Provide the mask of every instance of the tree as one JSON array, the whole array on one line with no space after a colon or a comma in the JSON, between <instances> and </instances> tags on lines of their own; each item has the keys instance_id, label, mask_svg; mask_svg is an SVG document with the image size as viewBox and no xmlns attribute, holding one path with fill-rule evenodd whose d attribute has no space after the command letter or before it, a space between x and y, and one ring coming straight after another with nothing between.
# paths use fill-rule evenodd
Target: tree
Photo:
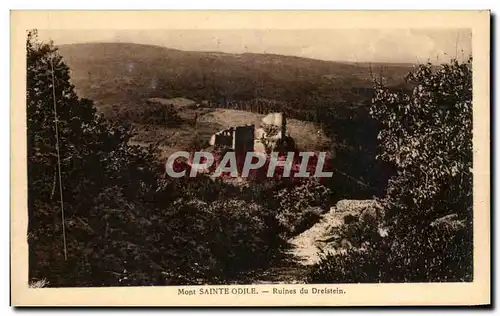
<instances>
[{"instance_id":1,"label":"tree","mask_svg":"<svg viewBox=\"0 0 500 316\"><path fill-rule=\"evenodd\" d=\"M151 161L154 156L136 146L129 145L128 141L133 135L129 128L111 124L98 114L93 102L87 99L79 98L74 91L74 86L70 84L69 68L65 64L52 43L40 43L37 39L36 31L29 31L27 41L27 108L28 160L31 200L49 202L53 200L54 176L57 164L56 144L59 140L60 155L65 202L69 203L74 202L80 206L88 200L80 199L80 194L94 196L104 187L120 184L124 181L130 181L137 187L141 187L141 181L147 180L149 186L154 185L155 178L147 179L146 174L153 175ZM137 177L137 170L143 171L144 177ZM58 139L56 139L55 129L56 123L58 128ZM136 161L140 166L132 165ZM54 115L57 108L57 119Z\"/></svg>"},{"instance_id":2,"label":"tree","mask_svg":"<svg viewBox=\"0 0 500 316\"><path fill-rule=\"evenodd\" d=\"M335 191L339 198L361 199L384 195L388 179L394 172L393 164L376 159L377 153L377 134L380 129L380 124L369 114L370 103L359 104L340 103L333 107L322 107L318 108L325 133L334 140L332 150L334 154L337 173L330 180L330 185Z\"/></svg>"},{"instance_id":3,"label":"tree","mask_svg":"<svg viewBox=\"0 0 500 316\"><path fill-rule=\"evenodd\" d=\"M99 217L90 216L91 210L99 204L97 198L105 189L118 188L120 194L130 201L144 197L155 189L157 182L155 174L154 151L145 151L137 146L129 146L128 141L132 136L128 128L109 124L98 114L92 100L78 98L70 82L69 69L52 43L42 43L38 40L36 31L28 31L26 44L27 62L27 144L29 236L30 252L30 272L43 275L54 261L62 262L66 259L61 255L67 250L62 247L63 224L68 224L68 252L72 252L67 261L77 260L81 243L86 240L75 232L84 226L92 230L101 225ZM66 218L60 218L63 204ZM80 226L75 228L75 221L79 223ZM62 265L61 270L70 267ZM60 186L62 194L58 195Z\"/></svg>"},{"instance_id":4,"label":"tree","mask_svg":"<svg viewBox=\"0 0 500 316\"><path fill-rule=\"evenodd\" d=\"M457 212L461 218L472 220L472 58L462 64L455 60L437 68L430 64L421 65L413 72L408 75L407 79L414 87L412 95L399 92L392 92L380 85L376 86L371 113L383 126L378 136L381 150L379 159L396 164L399 173L389 181L387 192L387 201L391 206L395 220L422 225L422 221L429 223L438 217Z\"/></svg>"},{"instance_id":5,"label":"tree","mask_svg":"<svg viewBox=\"0 0 500 316\"><path fill-rule=\"evenodd\" d=\"M462 63L455 60L437 67L430 64L420 65L406 78L414 87L411 94L387 88L377 82L370 112L380 125L378 136L380 152L378 159L396 165L397 174L390 179L384 200L384 216L366 221L362 212L359 216L346 216L337 241L345 239L353 246L338 254L327 254L311 271L308 281L321 283L334 282L346 283L359 282L418 282L471 281L473 276L472 195L472 59ZM382 227L386 231L382 234L377 230Z\"/></svg>"},{"instance_id":6,"label":"tree","mask_svg":"<svg viewBox=\"0 0 500 316\"><path fill-rule=\"evenodd\" d=\"M35 31L30 31L27 40L27 71L28 169L29 229L28 233L30 281L53 286L99 286L227 283L244 271L268 266L271 259L279 256L283 241L277 229L276 211L260 206L269 190L263 186L249 186L244 194L241 188L200 175L196 178L160 179L161 169L153 146L146 149L128 144L132 134L129 129L104 120L90 100L78 98L70 81L69 70L53 44L39 42ZM66 226L67 260L64 255L62 222ZM60 202L64 205L65 219L61 218ZM62 201L57 191L60 183L63 190ZM247 200L236 200L244 196ZM61 171L59 183L59 162Z\"/></svg>"}]
</instances>

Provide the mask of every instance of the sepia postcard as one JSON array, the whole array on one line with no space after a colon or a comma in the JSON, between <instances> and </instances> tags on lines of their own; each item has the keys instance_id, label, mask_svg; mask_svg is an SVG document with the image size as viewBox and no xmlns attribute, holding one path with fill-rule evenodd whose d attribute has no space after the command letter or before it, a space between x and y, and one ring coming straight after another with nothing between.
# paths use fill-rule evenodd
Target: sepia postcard
<instances>
[{"instance_id":1,"label":"sepia postcard","mask_svg":"<svg viewBox=\"0 0 500 316\"><path fill-rule=\"evenodd\" d=\"M490 11L11 11L11 306L478 306L491 305L490 200Z\"/></svg>"}]
</instances>

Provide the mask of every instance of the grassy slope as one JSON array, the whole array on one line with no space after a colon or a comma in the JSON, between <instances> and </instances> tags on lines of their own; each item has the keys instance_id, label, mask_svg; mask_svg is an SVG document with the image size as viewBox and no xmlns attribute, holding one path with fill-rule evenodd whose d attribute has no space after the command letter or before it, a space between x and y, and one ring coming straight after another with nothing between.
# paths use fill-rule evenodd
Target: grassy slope
<instances>
[{"instance_id":1,"label":"grassy slope","mask_svg":"<svg viewBox=\"0 0 500 316\"><path fill-rule=\"evenodd\" d=\"M153 126L139 126L137 136L133 139L138 143L146 143L157 142L163 151L163 156L166 157L171 153L180 150L186 150L196 137L200 139L209 140L212 134L221 130L235 125L254 124L258 127L264 115L243 111L227 109L217 109L208 111L202 110L185 110L181 115L185 122L180 126L173 128ZM303 150L312 151L316 151L323 150L329 147L330 141L318 127L313 123L292 119L287 120L287 129L290 134L296 141L297 146ZM195 127L190 117L193 117L195 111L200 114Z\"/></svg>"}]
</instances>

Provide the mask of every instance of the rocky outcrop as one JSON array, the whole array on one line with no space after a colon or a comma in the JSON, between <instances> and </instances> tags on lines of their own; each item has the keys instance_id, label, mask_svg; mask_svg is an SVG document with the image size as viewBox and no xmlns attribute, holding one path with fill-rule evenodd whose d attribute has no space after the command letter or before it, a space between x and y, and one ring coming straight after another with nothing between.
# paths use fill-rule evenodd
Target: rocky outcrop
<instances>
[{"instance_id":1,"label":"rocky outcrop","mask_svg":"<svg viewBox=\"0 0 500 316\"><path fill-rule=\"evenodd\" d=\"M336 212L341 213L345 213L352 212L356 213L365 212L379 212L383 209L381 205L378 201L374 200L341 200L336 204L335 208Z\"/></svg>"},{"instance_id":2,"label":"rocky outcrop","mask_svg":"<svg viewBox=\"0 0 500 316\"><path fill-rule=\"evenodd\" d=\"M268 125L272 125L277 127L281 129L285 121L282 113L270 113L262 119L262 124Z\"/></svg>"},{"instance_id":3,"label":"rocky outcrop","mask_svg":"<svg viewBox=\"0 0 500 316\"><path fill-rule=\"evenodd\" d=\"M460 230L465 229L466 225L465 221L459 219L458 214L451 214L444 216L433 221L430 225L432 227L436 229L452 231L455 232Z\"/></svg>"}]
</instances>

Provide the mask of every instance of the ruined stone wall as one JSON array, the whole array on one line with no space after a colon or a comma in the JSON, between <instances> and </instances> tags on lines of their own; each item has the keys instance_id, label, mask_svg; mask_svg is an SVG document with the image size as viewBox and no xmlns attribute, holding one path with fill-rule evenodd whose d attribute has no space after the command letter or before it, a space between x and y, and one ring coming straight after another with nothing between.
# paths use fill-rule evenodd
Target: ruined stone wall
<instances>
[{"instance_id":1,"label":"ruined stone wall","mask_svg":"<svg viewBox=\"0 0 500 316\"><path fill-rule=\"evenodd\" d=\"M232 147L233 145L234 134L234 130L235 129L232 128L225 130L219 132L215 134L214 146L219 147Z\"/></svg>"},{"instance_id":2,"label":"ruined stone wall","mask_svg":"<svg viewBox=\"0 0 500 316\"><path fill-rule=\"evenodd\" d=\"M214 139L213 144L216 147L227 147L232 149L238 151L244 152L253 150L255 133L255 129L254 125L244 125L230 128L219 132L214 135Z\"/></svg>"},{"instance_id":3,"label":"ruined stone wall","mask_svg":"<svg viewBox=\"0 0 500 316\"><path fill-rule=\"evenodd\" d=\"M238 152L244 152L253 151L254 147L255 129L254 125L247 125L243 126L239 126L235 127L233 149Z\"/></svg>"}]
</instances>

